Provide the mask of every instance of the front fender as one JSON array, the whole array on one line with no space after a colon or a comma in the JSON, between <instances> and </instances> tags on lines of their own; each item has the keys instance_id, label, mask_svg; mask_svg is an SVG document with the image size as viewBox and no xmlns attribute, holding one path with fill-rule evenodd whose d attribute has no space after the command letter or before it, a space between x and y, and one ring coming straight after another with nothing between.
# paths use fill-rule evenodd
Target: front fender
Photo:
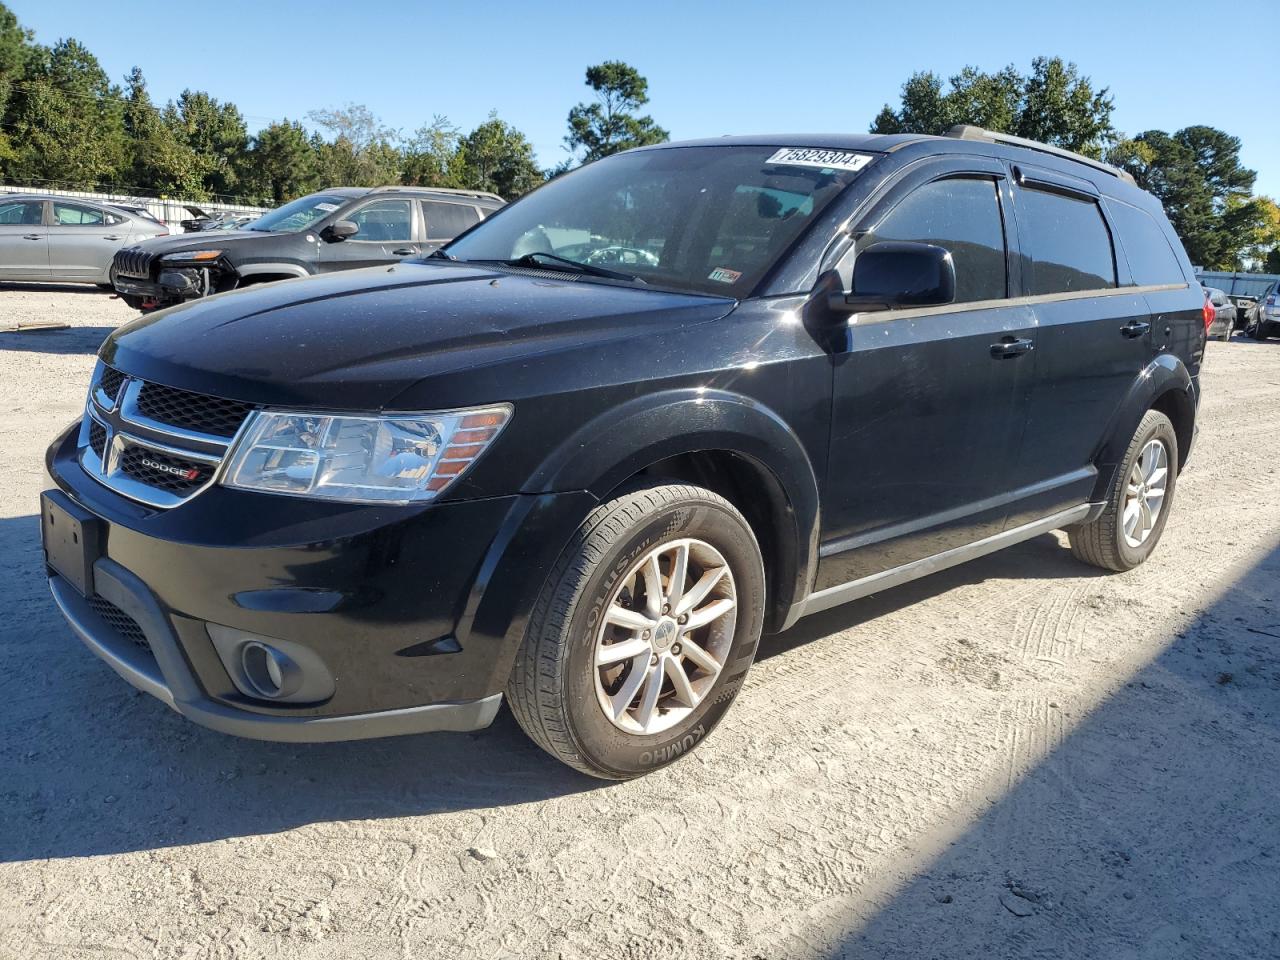
<instances>
[{"instance_id":1,"label":"front fender","mask_svg":"<svg viewBox=\"0 0 1280 960\"><path fill-rule=\"evenodd\" d=\"M268 275L298 278L310 276L312 272L295 263L287 262L254 262L244 264L235 268L237 273L242 279L254 276Z\"/></svg>"},{"instance_id":2,"label":"front fender","mask_svg":"<svg viewBox=\"0 0 1280 960\"><path fill-rule=\"evenodd\" d=\"M814 470L799 438L775 412L750 398L725 391L680 389L640 397L605 412L584 424L552 451L524 485L522 495L482 564L457 633L462 643L483 642L493 650L494 683L505 677L547 576L589 511L629 478L660 461L683 454L725 452L746 461L763 481L760 496L770 498L775 575L769 579L777 594L769 600L775 625L794 618L788 614L810 593L816 568L819 527L818 486Z\"/></svg>"}]
</instances>

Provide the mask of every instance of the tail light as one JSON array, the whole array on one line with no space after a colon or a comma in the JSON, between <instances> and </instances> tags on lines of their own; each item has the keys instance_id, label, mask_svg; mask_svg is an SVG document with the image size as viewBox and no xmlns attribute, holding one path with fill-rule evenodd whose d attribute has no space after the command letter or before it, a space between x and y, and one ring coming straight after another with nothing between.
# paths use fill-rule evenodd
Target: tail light
<instances>
[{"instance_id":1,"label":"tail light","mask_svg":"<svg viewBox=\"0 0 1280 960\"><path fill-rule=\"evenodd\" d=\"M1203 307L1203 318L1206 332L1215 320L1215 310L1211 301L1206 297Z\"/></svg>"}]
</instances>

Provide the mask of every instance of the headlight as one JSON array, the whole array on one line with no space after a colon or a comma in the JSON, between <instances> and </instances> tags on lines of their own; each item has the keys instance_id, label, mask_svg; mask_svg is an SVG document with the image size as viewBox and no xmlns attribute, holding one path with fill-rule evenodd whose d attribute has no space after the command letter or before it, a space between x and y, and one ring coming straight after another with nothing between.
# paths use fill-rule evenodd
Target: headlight
<instances>
[{"instance_id":1,"label":"headlight","mask_svg":"<svg viewBox=\"0 0 1280 960\"><path fill-rule=\"evenodd\" d=\"M169 262L202 262L215 260L222 255L223 250L206 250L186 251L162 255L162 261Z\"/></svg>"},{"instance_id":2,"label":"headlight","mask_svg":"<svg viewBox=\"0 0 1280 960\"><path fill-rule=\"evenodd\" d=\"M436 413L393 415L367 417L261 411L254 413L231 453L221 483L230 487L322 499L374 503L406 503L433 499L466 471L498 434L512 414L509 404L489 407Z\"/></svg>"}]
</instances>

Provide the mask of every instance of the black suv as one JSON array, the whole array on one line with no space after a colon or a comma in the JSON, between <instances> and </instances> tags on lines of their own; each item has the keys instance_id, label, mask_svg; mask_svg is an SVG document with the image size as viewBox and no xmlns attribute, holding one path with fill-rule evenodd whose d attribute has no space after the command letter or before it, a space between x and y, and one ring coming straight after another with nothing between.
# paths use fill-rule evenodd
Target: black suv
<instances>
[{"instance_id":1,"label":"black suv","mask_svg":"<svg viewBox=\"0 0 1280 960\"><path fill-rule=\"evenodd\" d=\"M111 283L122 299L134 309L150 310L255 284L341 270L390 264L429 253L455 238L505 204L496 194L439 188L383 187L379 188L333 188L291 202L238 229L202 231L151 240L117 251L110 272Z\"/></svg>"},{"instance_id":2,"label":"black suv","mask_svg":"<svg viewBox=\"0 0 1280 960\"><path fill-rule=\"evenodd\" d=\"M52 592L74 630L122 676L193 720L224 732L275 740L330 740L487 726L504 699L539 746L578 769L602 778L630 778L676 759L709 734L739 693L762 633L785 630L800 618L1058 528L1081 560L1115 571L1139 565L1159 541L1194 434L1207 315L1191 266L1158 203L1115 169L1043 146L961 127L950 136L814 136L727 138L651 147L612 156L554 180L424 261L237 292L121 327L103 344L83 417L48 449L42 526Z\"/></svg>"}]
</instances>

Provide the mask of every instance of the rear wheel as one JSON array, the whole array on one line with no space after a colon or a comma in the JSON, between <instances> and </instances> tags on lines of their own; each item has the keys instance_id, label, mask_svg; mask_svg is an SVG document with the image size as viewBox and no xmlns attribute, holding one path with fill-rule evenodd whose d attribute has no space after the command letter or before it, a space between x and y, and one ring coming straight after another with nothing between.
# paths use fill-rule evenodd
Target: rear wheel
<instances>
[{"instance_id":1,"label":"rear wheel","mask_svg":"<svg viewBox=\"0 0 1280 960\"><path fill-rule=\"evenodd\" d=\"M1260 341L1267 339L1267 332L1262 322L1259 320L1253 323L1248 329L1248 334L1252 339Z\"/></svg>"},{"instance_id":2,"label":"rear wheel","mask_svg":"<svg viewBox=\"0 0 1280 960\"><path fill-rule=\"evenodd\" d=\"M1178 455L1177 437L1170 419L1158 411L1150 409L1144 416L1117 471L1103 512L1096 520L1067 530L1071 547L1076 558L1092 565L1115 571L1129 570L1145 561L1155 547L1163 531L1176 486Z\"/></svg>"},{"instance_id":3,"label":"rear wheel","mask_svg":"<svg viewBox=\"0 0 1280 960\"><path fill-rule=\"evenodd\" d=\"M764 575L758 544L746 520L726 499L699 487L658 482L616 497L592 511L544 585L508 682L508 703L521 726L542 749L582 772L605 779L630 779L672 762L704 740L731 705L753 659L763 623Z\"/></svg>"}]
</instances>

